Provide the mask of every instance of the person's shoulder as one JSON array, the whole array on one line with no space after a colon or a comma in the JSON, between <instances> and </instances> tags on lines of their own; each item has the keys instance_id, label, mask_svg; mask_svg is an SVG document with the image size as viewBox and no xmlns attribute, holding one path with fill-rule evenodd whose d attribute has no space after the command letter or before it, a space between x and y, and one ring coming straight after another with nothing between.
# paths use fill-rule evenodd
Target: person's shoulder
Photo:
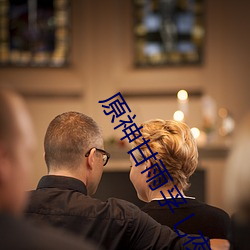
<instances>
[{"instance_id":1,"label":"person's shoulder","mask_svg":"<svg viewBox=\"0 0 250 250\"><path fill-rule=\"evenodd\" d=\"M26 250L41 249L51 250L58 249L64 250L73 249L77 250L98 249L90 243L82 240L76 237L65 233L66 232L56 230L49 227L36 227L28 222L22 219L16 218L8 214L1 214L0 219L0 230L1 236L0 241L1 249L24 249Z\"/></svg>"},{"instance_id":2,"label":"person's shoulder","mask_svg":"<svg viewBox=\"0 0 250 250\"><path fill-rule=\"evenodd\" d=\"M213 215L213 217L215 217L226 220L228 222L230 222L230 218L227 212L222 209L208 204L203 202L197 201L197 202L201 204L202 208L202 211L205 213Z\"/></svg>"},{"instance_id":3,"label":"person's shoulder","mask_svg":"<svg viewBox=\"0 0 250 250\"><path fill-rule=\"evenodd\" d=\"M84 194L78 192L74 192L71 196L71 199L67 203L63 212L66 214L74 215L91 218L96 218L96 217L108 219L112 218L114 219L123 220L132 218L136 217L140 210L137 206L127 201L116 198L110 198L105 201L100 200ZM30 200L25 212L26 214L33 213L37 213L37 211L46 213L52 210L55 212L61 213L61 207L58 208L53 205L54 199L51 204L50 196L48 199L47 190L45 189L37 190L33 190L29 192ZM57 200L64 200L65 194L60 191L60 195L57 196Z\"/></svg>"}]
</instances>

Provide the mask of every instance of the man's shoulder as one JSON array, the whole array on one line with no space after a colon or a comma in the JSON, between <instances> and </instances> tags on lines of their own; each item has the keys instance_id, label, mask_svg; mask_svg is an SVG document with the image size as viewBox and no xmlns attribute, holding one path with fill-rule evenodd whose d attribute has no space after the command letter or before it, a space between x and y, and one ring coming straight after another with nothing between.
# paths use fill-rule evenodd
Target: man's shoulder
<instances>
[{"instance_id":1,"label":"man's shoulder","mask_svg":"<svg viewBox=\"0 0 250 250\"><path fill-rule=\"evenodd\" d=\"M49 189L42 189L32 190L28 192L29 194L30 200L26 210L26 214L34 213L47 214L51 213L56 214L76 216L80 216L92 218L97 217L119 219L131 219L136 218L141 211L137 206L127 201L116 198L110 198L105 201L100 200L83 194L79 192L75 192L72 190L55 190Z\"/></svg>"}]
</instances>

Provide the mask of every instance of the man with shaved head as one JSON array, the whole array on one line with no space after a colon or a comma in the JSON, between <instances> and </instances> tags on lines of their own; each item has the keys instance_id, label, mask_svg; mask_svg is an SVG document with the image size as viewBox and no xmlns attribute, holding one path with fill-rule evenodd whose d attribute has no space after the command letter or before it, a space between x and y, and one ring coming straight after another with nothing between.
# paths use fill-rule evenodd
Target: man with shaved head
<instances>
[{"instance_id":1,"label":"man with shaved head","mask_svg":"<svg viewBox=\"0 0 250 250\"><path fill-rule=\"evenodd\" d=\"M18 217L20 216L26 204L26 195L25 190L31 164L32 155L34 150L35 144L33 128L29 114L22 99L12 92L0 90L0 249L17 250L15 249L32 250L39 249L41 250L46 249L50 250L61 249L67 250L72 249L95 249L90 245L84 243L78 239L65 235L65 233L58 233L53 230L46 228L42 230L30 225Z\"/></svg>"},{"instance_id":2,"label":"man with shaved head","mask_svg":"<svg viewBox=\"0 0 250 250\"><path fill-rule=\"evenodd\" d=\"M48 170L48 175L42 177L38 184L37 190L31 191L30 196L31 200L26 212L27 217L39 224L47 223L56 227L63 228L83 237L86 237L109 250L120 249L169 249L173 250L178 249L186 249L187 246L193 249L193 244L187 236L180 237L168 227L162 226L134 205L126 201L114 198L111 198L104 202L90 197L96 190L101 179L104 167L108 162L110 155L104 149L102 134L98 125L91 117L77 112L66 112L55 117L49 125L44 139L45 159ZM210 240L212 249L227 249L227 242L216 242L216 240ZM225 247L220 248L219 243Z\"/></svg>"}]
</instances>

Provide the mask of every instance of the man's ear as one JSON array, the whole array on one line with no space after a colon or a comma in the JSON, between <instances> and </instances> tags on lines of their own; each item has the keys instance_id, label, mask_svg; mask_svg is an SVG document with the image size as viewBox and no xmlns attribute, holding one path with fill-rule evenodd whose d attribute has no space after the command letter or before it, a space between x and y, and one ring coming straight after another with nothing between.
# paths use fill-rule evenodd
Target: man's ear
<instances>
[{"instance_id":1,"label":"man's ear","mask_svg":"<svg viewBox=\"0 0 250 250\"><path fill-rule=\"evenodd\" d=\"M43 157L44 161L46 164L47 165L47 162L45 156L46 158L45 150L43 153ZM47 166L47 173L50 174L50 168Z\"/></svg>"},{"instance_id":2,"label":"man's ear","mask_svg":"<svg viewBox=\"0 0 250 250\"><path fill-rule=\"evenodd\" d=\"M95 164L95 154L96 150L94 147L93 150L92 148L88 157L86 157L87 161L86 163L87 169L92 170Z\"/></svg>"}]
</instances>

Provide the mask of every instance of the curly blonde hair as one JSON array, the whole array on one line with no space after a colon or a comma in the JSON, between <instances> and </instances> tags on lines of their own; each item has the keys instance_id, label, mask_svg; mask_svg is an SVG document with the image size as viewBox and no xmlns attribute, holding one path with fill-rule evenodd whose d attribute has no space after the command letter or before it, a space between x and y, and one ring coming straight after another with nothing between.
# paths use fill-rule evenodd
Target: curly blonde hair
<instances>
[{"instance_id":1,"label":"curly blonde hair","mask_svg":"<svg viewBox=\"0 0 250 250\"><path fill-rule=\"evenodd\" d=\"M156 119L154 120L147 121L141 124L144 127L140 130L143 135L132 142L131 143L133 148L143 143L143 137L147 140L150 139L148 143L149 147L154 153L157 152L159 153L156 155L157 159L161 159L164 165L168 171L173 180L173 184L182 189L182 190L186 190L190 187L189 178L194 172L197 166L198 162L198 152L196 143L194 138L189 127L185 123L169 120ZM145 156L145 157L149 157L151 154L147 146L143 144L140 148ZM134 153L135 158L139 162L144 159L137 149ZM150 158L150 161L152 165L156 163L157 160ZM157 162L162 169L164 168ZM169 179L167 175L165 176Z\"/></svg>"}]
</instances>

